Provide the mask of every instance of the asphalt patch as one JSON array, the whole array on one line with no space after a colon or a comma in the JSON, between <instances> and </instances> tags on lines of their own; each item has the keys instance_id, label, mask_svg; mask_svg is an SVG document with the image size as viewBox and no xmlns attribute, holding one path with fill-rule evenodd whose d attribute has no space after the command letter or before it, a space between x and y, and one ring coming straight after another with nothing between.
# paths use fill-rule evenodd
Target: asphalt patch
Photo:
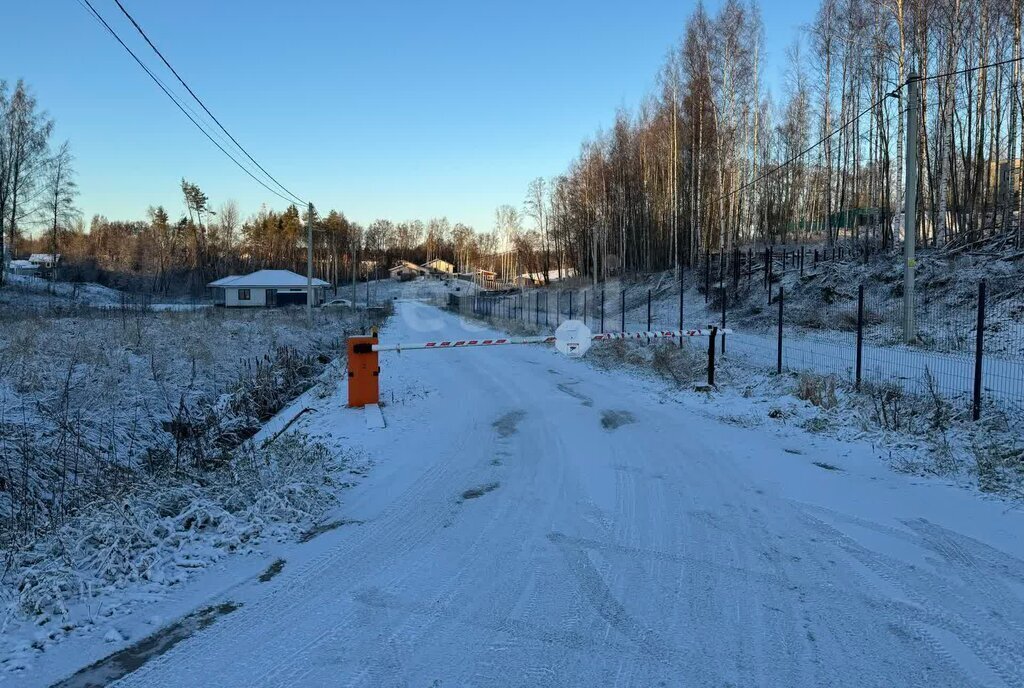
<instances>
[{"instance_id":1,"label":"asphalt patch","mask_svg":"<svg viewBox=\"0 0 1024 688\"><path fill-rule=\"evenodd\" d=\"M622 426L636 422L635 418L631 412L620 410L603 410L601 418L601 426L607 430L614 430Z\"/></svg>"},{"instance_id":2,"label":"asphalt patch","mask_svg":"<svg viewBox=\"0 0 1024 688\"><path fill-rule=\"evenodd\" d=\"M514 434L518 431L518 425L525 416L525 412L521 410L516 410L505 414L491 424L498 433L499 437L506 438Z\"/></svg>"},{"instance_id":3,"label":"asphalt patch","mask_svg":"<svg viewBox=\"0 0 1024 688\"><path fill-rule=\"evenodd\" d=\"M108 685L139 669L153 658L163 655L180 642L190 637L198 631L209 627L219 618L237 610L242 605L232 602L226 602L218 605L208 606L181 618L177 621L127 648L114 653L77 672L71 676L55 684L50 688L96 688Z\"/></svg>"},{"instance_id":4,"label":"asphalt patch","mask_svg":"<svg viewBox=\"0 0 1024 688\"><path fill-rule=\"evenodd\" d=\"M299 538L299 542L306 543L318 536L336 529L343 526L350 525L361 525L366 521L351 519L343 519L335 521L329 522L318 525L302 533Z\"/></svg>"},{"instance_id":5,"label":"asphalt patch","mask_svg":"<svg viewBox=\"0 0 1024 688\"><path fill-rule=\"evenodd\" d=\"M278 575L282 571L285 564L285 560L279 558L269 565L268 567L259 577L259 582L268 582Z\"/></svg>"},{"instance_id":6,"label":"asphalt patch","mask_svg":"<svg viewBox=\"0 0 1024 688\"><path fill-rule=\"evenodd\" d=\"M462 493L462 501L478 498L488 493L493 491L499 487L500 483L496 482L492 482L485 485L480 486L468 489Z\"/></svg>"}]
</instances>

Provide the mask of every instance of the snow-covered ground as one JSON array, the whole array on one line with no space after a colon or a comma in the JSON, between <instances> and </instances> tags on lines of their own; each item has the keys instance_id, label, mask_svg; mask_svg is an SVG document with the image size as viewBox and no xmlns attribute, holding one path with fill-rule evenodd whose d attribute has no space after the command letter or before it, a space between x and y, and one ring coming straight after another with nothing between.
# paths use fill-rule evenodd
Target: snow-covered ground
<instances>
[{"instance_id":1,"label":"snow-covered ground","mask_svg":"<svg viewBox=\"0 0 1024 688\"><path fill-rule=\"evenodd\" d=\"M564 686L568 685L907 686L1024 686L1024 515L1002 503L940 482L892 473L877 456L884 448L807 432L799 426L822 411L794 397L684 392L647 377L564 358L547 348L525 346L380 354L386 429L368 430L363 411L344 408L345 390L298 402L314 409L292 427L335 447L357 448L375 463L310 541L267 551L260 564L281 561L259 578L253 560L232 564L170 601L155 602L153 614L167 619L195 605L213 609L199 622L172 624L155 640L62 684L105 683L136 667L117 686L382 685ZM474 338L488 331L426 304L402 300L382 339ZM29 673L5 677L17 685L47 685L108 651L129 645L138 638L138 625L129 637L63 643Z\"/></svg>"},{"instance_id":2,"label":"snow-covered ground","mask_svg":"<svg viewBox=\"0 0 1024 688\"><path fill-rule=\"evenodd\" d=\"M41 309L59 307L87 306L96 307L113 307L121 304L123 293L115 289L92 283L51 282L38 276L10 274L6 276L7 284L0 292L0 306L6 305L15 306L24 309Z\"/></svg>"}]
</instances>

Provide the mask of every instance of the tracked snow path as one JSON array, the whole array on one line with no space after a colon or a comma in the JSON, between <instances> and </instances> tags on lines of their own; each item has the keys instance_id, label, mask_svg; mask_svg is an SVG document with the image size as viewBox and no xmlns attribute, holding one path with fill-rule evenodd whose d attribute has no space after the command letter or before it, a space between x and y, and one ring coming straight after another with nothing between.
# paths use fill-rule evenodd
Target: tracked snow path
<instances>
[{"instance_id":1,"label":"tracked snow path","mask_svg":"<svg viewBox=\"0 0 1024 688\"><path fill-rule=\"evenodd\" d=\"M339 517L364 521L363 525L331 532L322 553L285 569L236 610L121 680L122 686L627 686L1024 686L1024 583L1019 514L963 491L881 471L868 449L841 445L795 432L790 438L721 424L671 403L657 383L601 371L537 346L492 350L413 351L380 356L387 429L361 433L359 412L343 409L321 416L307 429L363 442L379 462L363 485L346 494ZM480 336L481 330L423 304L403 302L384 336L385 340ZM825 470L811 461L839 463L845 470Z\"/></svg>"}]
</instances>

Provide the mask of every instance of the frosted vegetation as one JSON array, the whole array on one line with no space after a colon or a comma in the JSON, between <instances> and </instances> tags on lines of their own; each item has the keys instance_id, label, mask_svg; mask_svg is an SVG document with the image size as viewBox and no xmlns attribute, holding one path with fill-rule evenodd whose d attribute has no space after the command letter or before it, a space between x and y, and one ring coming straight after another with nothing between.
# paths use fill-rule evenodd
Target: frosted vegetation
<instances>
[{"instance_id":1,"label":"frosted vegetation","mask_svg":"<svg viewBox=\"0 0 1024 688\"><path fill-rule=\"evenodd\" d=\"M72 599L99 595L104 588L132 580L164 584L182 579L189 569L250 546L260 538L302 528L334 499L330 475L345 459L300 435L284 435L270 443L254 436L268 419L316 382L340 351L346 335L366 325L338 311L317 311L314 328L307 329L303 310L156 312L140 309L41 311L0 305L0 509L0 549L3 559L0 593L9 615L60 615Z\"/></svg>"}]
</instances>

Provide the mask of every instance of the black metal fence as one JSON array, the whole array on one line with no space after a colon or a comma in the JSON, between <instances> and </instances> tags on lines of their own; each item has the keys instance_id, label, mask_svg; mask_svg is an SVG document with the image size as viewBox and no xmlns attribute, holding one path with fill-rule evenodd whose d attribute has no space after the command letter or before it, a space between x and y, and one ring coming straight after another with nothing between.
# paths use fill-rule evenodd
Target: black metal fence
<instances>
[{"instance_id":1,"label":"black metal fence","mask_svg":"<svg viewBox=\"0 0 1024 688\"><path fill-rule=\"evenodd\" d=\"M736 333L718 339L721 355L774 372L803 372L833 376L859 388L881 388L909 394L940 395L958 409L978 417L988 409L1024 416L1024 291L1016 285L1014 276L991 275L985 279L959 278L921 280L915 292L913 325L909 338L904 328L904 304L901 279L871 280L851 269L868 263L863 248L838 246L829 248L766 249L709 254L693 268L595 285L562 286L473 296L464 306L480 316L518 321L524 326L548 333L566 319L582 319L595 331L637 331L715 326L733 328ZM898 259L872 264L893 266Z\"/></svg>"}]
</instances>

